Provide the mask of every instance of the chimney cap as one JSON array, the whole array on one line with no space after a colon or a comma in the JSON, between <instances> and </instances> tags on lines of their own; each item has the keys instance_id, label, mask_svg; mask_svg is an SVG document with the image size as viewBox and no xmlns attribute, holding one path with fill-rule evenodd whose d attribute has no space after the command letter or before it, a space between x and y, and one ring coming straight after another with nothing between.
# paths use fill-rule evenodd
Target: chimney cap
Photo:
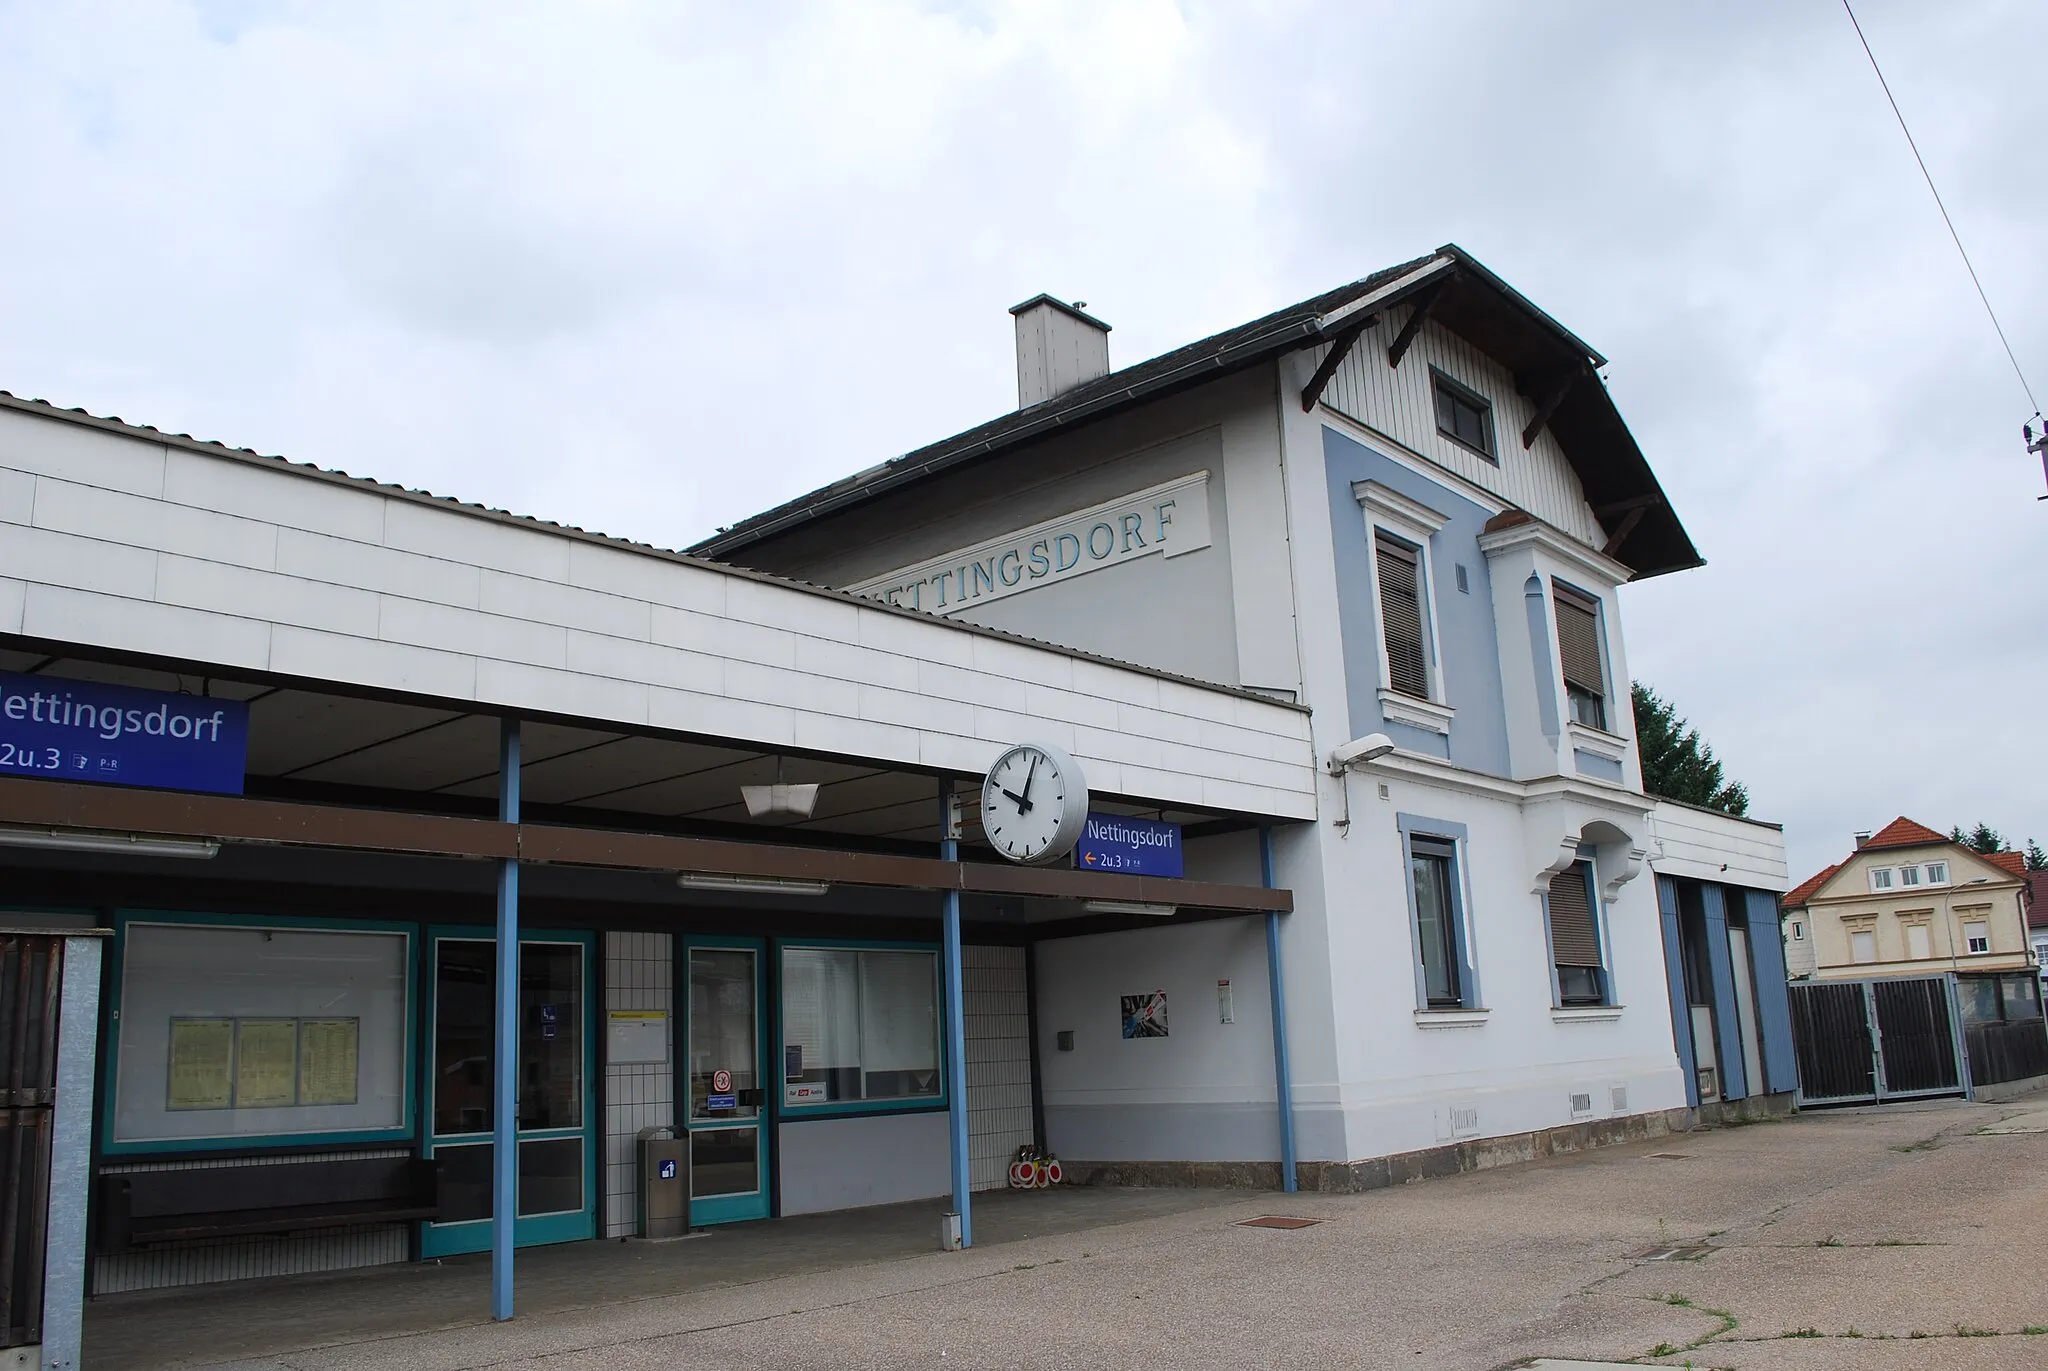
<instances>
[{"instance_id":1,"label":"chimney cap","mask_svg":"<svg viewBox=\"0 0 2048 1371\"><path fill-rule=\"evenodd\" d=\"M1111 331L1112 326L1086 313L1074 305L1060 300L1045 293L1041 293L1013 307L1008 312L1016 316L1040 305L1049 305L1068 315L1105 332Z\"/></svg>"}]
</instances>

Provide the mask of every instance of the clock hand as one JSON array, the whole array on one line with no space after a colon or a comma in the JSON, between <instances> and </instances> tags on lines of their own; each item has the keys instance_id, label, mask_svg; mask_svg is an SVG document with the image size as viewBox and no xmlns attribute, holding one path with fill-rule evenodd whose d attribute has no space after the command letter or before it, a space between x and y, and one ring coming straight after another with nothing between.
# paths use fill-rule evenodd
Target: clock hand
<instances>
[{"instance_id":1,"label":"clock hand","mask_svg":"<svg viewBox=\"0 0 2048 1371\"><path fill-rule=\"evenodd\" d=\"M1034 753L1031 759L1031 763L1027 773L1027 777L1023 787L1023 792L1025 797L1029 796L1035 775L1036 766L1038 761L1038 756ZM1023 807L1028 808L1028 803Z\"/></svg>"},{"instance_id":2,"label":"clock hand","mask_svg":"<svg viewBox=\"0 0 2048 1371\"><path fill-rule=\"evenodd\" d=\"M1000 793L1014 802L1017 806L1020 814L1028 812L1032 807L1031 803L1026 797L999 787Z\"/></svg>"}]
</instances>

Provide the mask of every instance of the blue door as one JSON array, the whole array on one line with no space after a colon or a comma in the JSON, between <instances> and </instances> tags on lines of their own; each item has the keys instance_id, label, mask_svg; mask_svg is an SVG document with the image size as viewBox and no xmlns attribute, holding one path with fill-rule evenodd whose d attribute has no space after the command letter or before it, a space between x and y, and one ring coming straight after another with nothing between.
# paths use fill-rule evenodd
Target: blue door
<instances>
[{"instance_id":1,"label":"blue door","mask_svg":"<svg viewBox=\"0 0 2048 1371\"><path fill-rule=\"evenodd\" d=\"M676 1096L684 1102L691 1180L690 1223L697 1226L766 1218L769 1211L764 1055L767 1036L764 1030L762 981L765 942L757 938L685 937L680 955L688 1002L682 1021Z\"/></svg>"},{"instance_id":2,"label":"blue door","mask_svg":"<svg viewBox=\"0 0 2048 1371\"><path fill-rule=\"evenodd\" d=\"M514 1237L519 1246L586 1239L595 1236L596 1119L590 1096L596 1051L591 1030L592 934L535 932L521 937L519 982L518 1207ZM493 1206L493 1059L496 992L495 940L474 930L435 929L429 937L430 990L423 1111L427 1124L427 1153L442 1162L444 1205L440 1221L423 1225L421 1254L425 1257L488 1250Z\"/></svg>"}]
</instances>

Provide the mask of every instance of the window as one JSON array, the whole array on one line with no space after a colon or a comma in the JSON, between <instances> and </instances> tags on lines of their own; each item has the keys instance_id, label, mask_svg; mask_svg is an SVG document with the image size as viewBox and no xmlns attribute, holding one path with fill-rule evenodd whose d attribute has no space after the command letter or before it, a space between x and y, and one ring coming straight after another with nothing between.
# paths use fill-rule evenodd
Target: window
<instances>
[{"instance_id":1,"label":"window","mask_svg":"<svg viewBox=\"0 0 2048 1371\"><path fill-rule=\"evenodd\" d=\"M1926 865L1926 880L1929 885L1944 884L1948 882L1948 868L1946 862L1933 862Z\"/></svg>"},{"instance_id":2,"label":"window","mask_svg":"<svg viewBox=\"0 0 2048 1371\"><path fill-rule=\"evenodd\" d=\"M1794 941L1803 941L1805 937L1803 922L1799 921L1794 921L1791 925L1792 937Z\"/></svg>"},{"instance_id":3,"label":"window","mask_svg":"<svg viewBox=\"0 0 2048 1371\"><path fill-rule=\"evenodd\" d=\"M219 1147L345 1134L361 1139L409 1135L412 942L405 931L339 929L277 921L266 925L135 922L123 925L110 1143L116 1151L135 1146Z\"/></svg>"},{"instance_id":4,"label":"window","mask_svg":"<svg viewBox=\"0 0 2048 1371\"><path fill-rule=\"evenodd\" d=\"M1875 963L1878 959L1875 930L1858 930L1851 932L1851 945L1852 961L1860 964Z\"/></svg>"},{"instance_id":5,"label":"window","mask_svg":"<svg viewBox=\"0 0 2048 1371\"><path fill-rule=\"evenodd\" d=\"M934 1101L941 1096L937 954L930 950L791 947L782 951L784 1105L789 1108L885 1101Z\"/></svg>"},{"instance_id":6,"label":"window","mask_svg":"<svg viewBox=\"0 0 2048 1371\"><path fill-rule=\"evenodd\" d=\"M1930 931L1928 925L1916 923L1906 926L1905 930L1908 958L1913 959L1926 959L1931 957Z\"/></svg>"},{"instance_id":7,"label":"window","mask_svg":"<svg viewBox=\"0 0 2048 1371\"><path fill-rule=\"evenodd\" d=\"M1495 452L1491 406L1483 396L1432 368L1432 378L1438 432L1498 464Z\"/></svg>"},{"instance_id":8,"label":"window","mask_svg":"<svg viewBox=\"0 0 2048 1371\"><path fill-rule=\"evenodd\" d=\"M1592 884L1591 862L1580 860L1552 878L1549 888L1548 909L1551 948L1560 1005L1604 1004L1607 998Z\"/></svg>"},{"instance_id":9,"label":"window","mask_svg":"<svg viewBox=\"0 0 2048 1371\"><path fill-rule=\"evenodd\" d=\"M1963 928L1967 951L1971 954L1985 954L1991 951L1988 926L1987 922L1965 922Z\"/></svg>"},{"instance_id":10,"label":"window","mask_svg":"<svg viewBox=\"0 0 2048 1371\"><path fill-rule=\"evenodd\" d=\"M1920 883L1921 871L1918 866L1909 865L1899 868L1899 877L1901 886L1916 886Z\"/></svg>"},{"instance_id":11,"label":"window","mask_svg":"<svg viewBox=\"0 0 2048 1371\"><path fill-rule=\"evenodd\" d=\"M1431 699L1423 625L1421 560L1418 549L1375 531L1375 548L1382 624L1391 690L1421 700Z\"/></svg>"},{"instance_id":12,"label":"window","mask_svg":"<svg viewBox=\"0 0 2048 1371\"><path fill-rule=\"evenodd\" d=\"M1558 584L1554 589L1560 659L1572 721L1588 727L1605 730L1607 726L1605 706L1606 690L1598 624L1599 608L1597 600Z\"/></svg>"},{"instance_id":13,"label":"window","mask_svg":"<svg viewBox=\"0 0 2048 1371\"><path fill-rule=\"evenodd\" d=\"M1454 845L1446 840L1418 837L1410 840L1410 860L1414 913L1424 1001L1432 1009L1463 1007L1466 1003L1458 923L1459 900L1455 896L1456 869Z\"/></svg>"},{"instance_id":14,"label":"window","mask_svg":"<svg viewBox=\"0 0 2048 1371\"><path fill-rule=\"evenodd\" d=\"M1869 873L1869 880L1872 890L1883 890L1892 888L1893 882L1893 871L1889 868L1872 868Z\"/></svg>"}]
</instances>

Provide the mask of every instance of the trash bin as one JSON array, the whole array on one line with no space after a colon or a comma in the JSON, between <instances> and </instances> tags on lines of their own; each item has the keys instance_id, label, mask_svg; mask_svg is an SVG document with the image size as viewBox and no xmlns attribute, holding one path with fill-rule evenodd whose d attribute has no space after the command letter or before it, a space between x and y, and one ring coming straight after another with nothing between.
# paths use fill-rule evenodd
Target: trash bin
<instances>
[{"instance_id":1,"label":"trash bin","mask_svg":"<svg viewBox=\"0 0 2048 1371\"><path fill-rule=\"evenodd\" d=\"M670 1126L653 1126L640 1129L637 1135L639 1170L637 1234L643 1239L682 1237L689 1229L688 1201L689 1189L686 1143Z\"/></svg>"}]
</instances>

